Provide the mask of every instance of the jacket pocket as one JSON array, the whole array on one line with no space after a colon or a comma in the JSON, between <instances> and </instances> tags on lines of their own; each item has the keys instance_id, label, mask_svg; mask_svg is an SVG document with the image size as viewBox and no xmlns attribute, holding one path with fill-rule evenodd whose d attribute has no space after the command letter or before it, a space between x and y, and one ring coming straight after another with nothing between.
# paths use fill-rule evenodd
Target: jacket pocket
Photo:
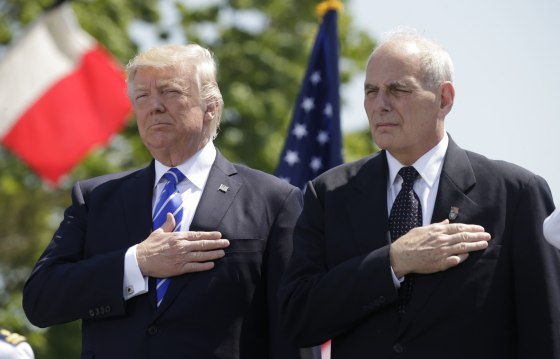
<instances>
[{"instance_id":1,"label":"jacket pocket","mask_svg":"<svg viewBox=\"0 0 560 359\"><path fill-rule=\"evenodd\" d=\"M264 251L265 241L261 239L230 239L230 245L224 250L226 254L236 253L259 252Z\"/></svg>"}]
</instances>

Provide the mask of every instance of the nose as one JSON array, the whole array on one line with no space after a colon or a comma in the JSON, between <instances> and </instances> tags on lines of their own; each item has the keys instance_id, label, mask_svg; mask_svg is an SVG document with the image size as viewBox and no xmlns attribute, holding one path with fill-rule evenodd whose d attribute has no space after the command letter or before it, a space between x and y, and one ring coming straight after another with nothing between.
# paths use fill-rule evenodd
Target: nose
<instances>
[{"instance_id":1,"label":"nose","mask_svg":"<svg viewBox=\"0 0 560 359\"><path fill-rule=\"evenodd\" d=\"M390 102L389 96L388 96L386 91L380 90L377 94L374 100L374 105L377 110L381 112L390 112L392 108Z\"/></svg>"},{"instance_id":2,"label":"nose","mask_svg":"<svg viewBox=\"0 0 560 359\"><path fill-rule=\"evenodd\" d=\"M380 114L385 113L392 111L391 101L386 91L380 90L375 93L370 94L365 97L364 105L367 113L371 115L371 114L376 113Z\"/></svg>"},{"instance_id":3,"label":"nose","mask_svg":"<svg viewBox=\"0 0 560 359\"><path fill-rule=\"evenodd\" d=\"M155 113L160 113L165 111L165 106L162 98L159 94L155 94L151 96L150 97L150 102L149 104L150 112Z\"/></svg>"}]
</instances>

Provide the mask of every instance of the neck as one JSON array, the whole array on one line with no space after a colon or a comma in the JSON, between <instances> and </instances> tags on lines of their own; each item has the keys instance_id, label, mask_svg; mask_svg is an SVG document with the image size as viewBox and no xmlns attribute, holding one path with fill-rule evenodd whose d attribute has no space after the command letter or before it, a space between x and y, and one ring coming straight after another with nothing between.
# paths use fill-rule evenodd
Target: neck
<instances>
[{"instance_id":1,"label":"neck","mask_svg":"<svg viewBox=\"0 0 560 359\"><path fill-rule=\"evenodd\" d=\"M208 139L204 140L206 141L201 142L198 146L194 146L190 148L175 149L173 148L166 148L159 150L155 150L151 151L152 156L161 163L169 167L175 167L185 162L193 156L208 143Z\"/></svg>"}]
</instances>

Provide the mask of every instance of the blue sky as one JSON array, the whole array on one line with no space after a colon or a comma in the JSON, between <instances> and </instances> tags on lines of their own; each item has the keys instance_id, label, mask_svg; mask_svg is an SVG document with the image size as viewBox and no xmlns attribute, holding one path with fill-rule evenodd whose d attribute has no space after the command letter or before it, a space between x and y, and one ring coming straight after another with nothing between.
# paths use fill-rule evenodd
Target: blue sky
<instances>
[{"instance_id":1,"label":"blue sky","mask_svg":"<svg viewBox=\"0 0 560 359\"><path fill-rule=\"evenodd\" d=\"M518 164L545 178L551 188L556 203L560 204L560 22L560 1L554 0L472 0L467 2L428 0L373 1L369 0L351 0L346 8L354 17L357 25L375 38L394 27L401 25L411 26L438 42L446 48L454 61L456 97L454 107L446 120L446 129L460 146L494 159L501 159ZM367 119L362 104L363 74L341 92L347 104L342 113L342 127L346 130L367 127Z\"/></svg>"}]
</instances>

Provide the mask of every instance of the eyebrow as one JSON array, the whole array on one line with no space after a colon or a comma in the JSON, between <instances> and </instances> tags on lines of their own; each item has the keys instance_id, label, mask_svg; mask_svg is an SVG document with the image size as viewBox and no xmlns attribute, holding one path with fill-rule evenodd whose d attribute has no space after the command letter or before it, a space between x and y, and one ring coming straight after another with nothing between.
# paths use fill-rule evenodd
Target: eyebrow
<instances>
[{"instance_id":1,"label":"eyebrow","mask_svg":"<svg viewBox=\"0 0 560 359\"><path fill-rule=\"evenodd\" d=\"M161 89L170 86L176 86L180 88L185 91L189 91L190 87L188 84L184 84L179 81L175 79L170 79L166 80L159 80L156 86L157 89ZM145 91L149 89L150 87L149 85L137 84L135 84L134 89L134 91Z\"/></svg>"},{"instance_id":2,"label":"eyebrow","mask_svg":"<svg viewBox=\"0 0 560 359\"><path fill-rule=\"evenodd\" d=\"M390 82L387 87L390 88L394 88L411 87L410 84L400 81L397 80L397 81Z\"/></svg>"},{"instance_id":3,"label":"eyebrow","mask_svg":"<svg viewBox=\"0 0 560 359\"><path fill-rule=\"evenodd\" d=\"M409 83L397 80L393 81L392 81L386 85L384 83L382 86L371 84L368 83L364 84L364 90L377 90L381 87L384 87L388 89L405 88L409 88L414 87L409 84Z\"/></svg>"}]
</instances>

